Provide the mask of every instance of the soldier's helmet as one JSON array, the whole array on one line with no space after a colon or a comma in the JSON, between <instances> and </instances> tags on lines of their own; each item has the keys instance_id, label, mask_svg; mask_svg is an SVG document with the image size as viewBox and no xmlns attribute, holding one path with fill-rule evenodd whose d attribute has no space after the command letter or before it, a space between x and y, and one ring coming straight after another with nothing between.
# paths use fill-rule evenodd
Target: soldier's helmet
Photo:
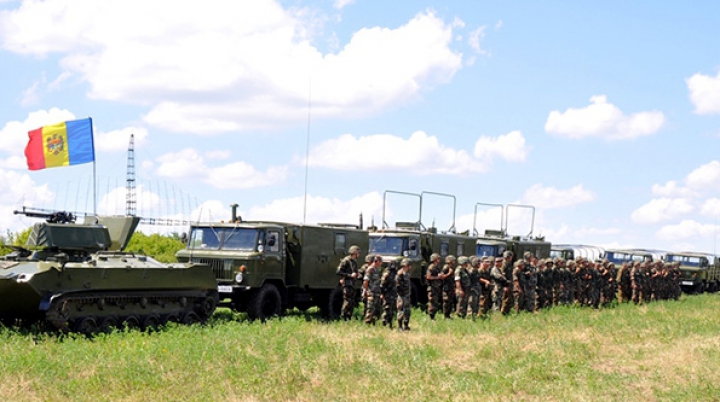
<instances>
[{"instance_id":1,"label":"soldier's helmet","mask_svg":"<svg viewBox=\"0 0 720 402\"><path fill-rule=\"evenodd\" d=\"M448 255L445 259L445 261L446 263L455 262L456 260L455 256L451 255Z\"/></svg>"},{"instance_id":2,"label":"soldier's helmet","mask_svg":"<svg viewBox=\"0 0 720 402\"><path fill-rule=\"evenodd\" d=\"M349 249L348 253L351 254L355 253L359 253L360 251L360 247L356 245L352 245Z\"/></svg>"},{"instance_id":3,"label":"soldier's helmet","mask_svg":"<svg viewBox=\"0 0 720 402\"><path fill-rule=\"evenodd\" d=\"M368 263L372 262L374 259L374 255L372 254L368 254L365 258L365 262Z\"/></svg>"},{"instance_id":4,"label":"soldier's helmet","mask_svg":"<svg viewBox=\"0 0 720 402\"><path fill-rule=\"evenodd\" d=\"M525 251L523 254L523 258L527 260L531 258L532 257L532 253L529 251Z\"/></svg>"},{"instance_id":5,"label":"soldier's helmet","mask_svg":"<svg viewBox=\"0 0 720 402\"><path fill-rule=\"evenodd\" d=\"M464 256L460 256L457 261L460 265L467 264L468 262L468 258Z\"/></svg>"},{"instance_id":6,"label":"soldier's helmet","mask_svg":"<svg viewBox=\"0 0 720 402\"><path fill-rule=\"evenodd\" d=\"M430 261L434 261L439 259L442 257L437 253L432 253L430 257Z\"/></svg>"},{"instance_id":7,"label":"soldier's helmet","mask_svg":"<svg viewBox=\"0 0 720 402\"><path fill-rule=\"evenodd\" d=\"M470 257L470 263L473 265L475 265L480 262L480 260L477 256L474 256ZM486 257L482 259L484 260L488 257Z\"/></svg>"},{"instance_id":8,"label":"soldier's helmet","mask_svg":"<svg viewBox=\"0 0 720 402\"><path fill-rule=\"evenodd\" d=\"M514 256L513 252L509 250L507 250L503 252L503 257L506 258L510 257L510 258Z\"/></svg>"},{"instance_id":9,"label":"soldier's helmet","mask_svg":"<svg viewBox=\"0 0 720 402\"><path fill-rule=\"evenodd\" d=\"M404 258L401 262L401 266L410 266L411 264L411 260L407 258Z\"/></svg>"}]
</instances>

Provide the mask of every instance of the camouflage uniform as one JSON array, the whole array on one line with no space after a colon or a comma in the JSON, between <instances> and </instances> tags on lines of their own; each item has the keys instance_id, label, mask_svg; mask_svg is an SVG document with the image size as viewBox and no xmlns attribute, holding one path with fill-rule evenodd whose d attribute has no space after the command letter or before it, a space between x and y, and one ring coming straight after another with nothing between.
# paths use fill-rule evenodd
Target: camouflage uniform
<instances>
[{"instance_id":1,"label":"camouflage uniform","mask_svg":"<svg viewBox=\"0 0 720 402\"><path fill-rule=\"evenodd\" d=\"M459 265L455 270L455 284L457 304L456 313L460 318L466 318L468 306L468 301L470 294L470 278L468 270L468 258L463 256L458 258Z\"/></svg>"},{"instance_id":2,"label":"camouflage uniform","mask_svg":"<svg viewBox=\"0 0 720 402\"><path fill-rule=\"evenodd\" d=\"M355 279L357 276L357 264L356 259L360 250L358 246L351 246L350 248L349 255L344 258L341 261L336 272L337 275L341 277L340 282L343 292L343 302L341 312L341 317L346 320L351 320L355 306L356 291L355 286Z\"/></svg>"},{"instance_id":3,"label":"camouflage uniform","mask_svg":"<svg viewBox=\"0 0 720 402\"><path fill-rule=\"evenodd\" d=\"M535 311L536 296L535 292L537 288L538 278L537 272L535 267L531 264L526 263L524 266L523 274L525 277L525 286L526 286L524 290L525 302L524 301L526 311L531 312Z\"/></svg>"},{"instance_id":4,"label":"camouflage uniform","mask_svg":"<svg viewBox=\"0 0 720 402\"><path fill-rule=\"evenodd\" d=\"M524 273L524 264L525 264L523 260L519 260L514 264L513 273L513 290L514 296L517 301L516 306L516 311L519 312L525 310L526 299L524 293L527 288L526 280L526 276ZM533 301L533 308L534 306L534 299Z\"/></svg>"},{"instance_id":5,"label":"camouflage uniform","mask_svg":"<svg viewBox=\"0 0 720 402\"><path fill-rule=\"evenodd\" d=\"M396 312L398 295L395 280L397 273L397 266L395 262L389 264L388 268L386 268L382 275L380 284L381 290L381 295L383 307L383 312L382 321L383 325L387 325L392 328Z\"/></svg>"},{"instance_id":6,"label":"camouflage uniform","mask_svg":"<svg viewBox=\"0 0 720 402\"><path fill-rule=\"evenodd\" d=\"M504 254L504 260L502 270L506 279L507 286L503 291L501 312L505 315L509 314L515 303L515 293L513 288L514 284L514 271L512 261L513 255L511 251L506 251Z\"/></svg>"},{"instance_id":7,"label":"camouflage uniform","mask_svg":"<svg viewBox=\"0 0 720 402\"><path fill-rule=\"evenodd\" d=\"M636 304L642 304L644 301L644 293L643 295L645 274L639 262L634 263L631 271L632 291L632 301Z\"/></svg>"},{"instance_id":8,"label":"camouflage uniform","mask_svg":"<svg viewBox=\"0 0 720 402\"><path fill-rule=\"evenodd\" d=\"M443 313L446 318L450 318L454 308L455 296L454 267L456 259L453 255L448 255L446 258L446 263L442 269L442 273L445 277L443 284Z\"/></svg>"},{"instance_id":9,"label":"camouflage uniform","mask_svg":"<svg viewBox=\"0 0 720 402\"><path fill-rule=\"evenodd\" d=\"M360 285L362 286L367 269L374 259L374 254L368 254L365 258L365 263L358 269L358 273L357 278L359 278ZM361 300L363 304L363 312L362 316L365 317L367 313L367 309L368 305L367 301L366 292L362 291L361 296Z\"/></svg>"},{"instance_id":10,"label":"camouflage uniform","mask_svg":"<svg viewBox=\"0 0 720 402\"><path fill-rule=\"evenodd\" d=\"M619 303L630 302L632 295L632 282L630 276L630 269L628 266L627 262L623 262L620 269L617 271L616 280L618 287L617 298Z\"/></svg>"},{"instance_id":11,"label":"camouflage uniform","mask_svg":"<svg viewBox=\"0 0 720 402\"><path fill-rule=\"evenodd\" d=\"M476 317L479 313L481 299L480 266L480 261L478 257L474 256L470 258L471 264L471 269L469 270L470 284L470 294L468 303L470 307L472 317Z\"/></svg>"},{"instance_id":12,"label":"camouflage uniform","mask_svg":"<svg viewBox=\"0 0 720 402\"><path fill-rule=\"evenodd\" d=\"M503 270L504 259L500 257L496 257L496 258L490 272L490 275L492 279L493 287L493 310L500 311L502 304L503 295L504 291L510 287L511 282L508 281Z\"/></svg>"},{"instance_id":13,"label":"camouflage uniform","mask_svg":"<svg viewBox=\"0 0 720 402\"><path fill-rule=\"evenodd\" d=\"M397 301L398 319L398 327L400 331L410 331L409 323L411 312L411 281L409 272L410 266L410 262L408 259L404 259L401 265L402 267L398 272L396 276L396 285L398 297Z\"/></svg>"},{"instance_id":14,"label":"camouflage uniform","mask_svg":"<svg viewBox=\"0 0 720 402\"><path fill-rule=\"evenodd\" d=\"M374 325L381 313L381 301L380 294L381 290L380 281L381 277L380 272L379 263L374 263L367 268L364 278L364 282L368 285L364 289L365 296L367 301L367 309L365 317L365 322Z\"/></svg>"},{"instance_id":15,"label":"camouflage uniform","mask_svg":"<svg viewBox=\"0 0 720 402\"><path fill-rule=\"evenodd\" d=\"M480 312L484 318L492 307L492 297L491 293L493 285L490 273L490 258L485 257L482 262L479 270L480 292Z\"/></svg>"},{"instance_id":16,"label":"camouflage uniform","mask_svg":"<svg viewBox=\"0 0 720 402\"><path fill-rule=\"evenodd\" d=\"M430 318L434 320L436 313L440 310L441 306L443 286L443 280L440 278L441 270L439 265L440 261L440 256L437 254L432 254L430 258L431 262L427 270L425 279L428 285L427 287L428 297L427 311L430 316Z\"/></svg>"}]
</instances>

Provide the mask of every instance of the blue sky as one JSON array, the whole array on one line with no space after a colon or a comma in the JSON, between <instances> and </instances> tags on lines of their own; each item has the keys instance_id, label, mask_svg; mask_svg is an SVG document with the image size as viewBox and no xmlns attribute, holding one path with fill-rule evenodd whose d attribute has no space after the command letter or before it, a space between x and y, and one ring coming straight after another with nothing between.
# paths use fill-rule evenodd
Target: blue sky
<instances>
[{"instance_id":1,"label":"blue sky","mask_svg":"<svg viewBox=\"0 0 720 402\"><path fill-rule=\"evenodd\" d=\"M28 172L23 155L28 130L65 120L92 116L95 129L99 213L124 213L128 134L135 133L138 213L145 216L187 219L222 219L229 216L229 204L238 202L243 218L317 222L356 222L359 214L380 225L385 191L444 193L456 196L455 226L458 230L496 228L499 217L497 210L475 203L535 205L534 233L556 243L577 243L613 247L715 251L720 206L720 68L720 2L695 2L691 7L677 2L495 2L267 1L0 1L0 186L0 229L13 231L29 226L32 220L11 215L21 205L78 210L92 210L91 164ZM447 230L453 222L451 198L428 195L422 206L422 223ZM386 222L415 220L419 213L416 198L387 195ZM527 209L512 209L508 231L525 235L530 229Z\"/></svg>"}]
</instances>

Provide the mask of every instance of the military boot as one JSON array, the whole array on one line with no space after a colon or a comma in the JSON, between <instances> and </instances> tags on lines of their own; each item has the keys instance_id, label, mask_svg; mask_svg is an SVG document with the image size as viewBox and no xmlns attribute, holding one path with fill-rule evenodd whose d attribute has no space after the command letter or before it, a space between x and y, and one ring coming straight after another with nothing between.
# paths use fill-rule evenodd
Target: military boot
<instances>
[{"instance_id":1,"label":"military boot","mask_svg":"<svg viewBox=\"0 0 720 402\"><path fill-rule=\"evenodd\" d=\"M402 321L400 320L398 320L398 330L399 332L403 332L404 329L403 328Z\"/></svg>"}]
</instances>

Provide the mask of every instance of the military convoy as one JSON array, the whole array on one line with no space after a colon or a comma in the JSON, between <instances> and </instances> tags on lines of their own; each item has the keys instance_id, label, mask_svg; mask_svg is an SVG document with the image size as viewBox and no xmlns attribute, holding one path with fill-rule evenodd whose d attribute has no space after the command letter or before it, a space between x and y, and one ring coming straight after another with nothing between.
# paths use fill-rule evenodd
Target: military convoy
<instances>
[{"instance_id":1,"label":"military convoy","mask_svg":"<svg viewBox=\"0 0 720 402\"><path fill-rule=\"evenodd\" d=\"M205 321L212 315L218 302L217 284L209 267L196 264L163 264L150 257L122 251L127 244L139 221L138 217L88 217L83 225L74 223L75 217L66 213L47 214L24 209L16 212L29 216L46 218L47 222L37 223L32 227L27 248L13 247L13 252L0 258L0 321L6 325L27 324L39 322L48 324L64 332L74 331L87 334L123 326L147 329L169 322L176 322L188 324Z\"/></svg>"}]
</instances>

